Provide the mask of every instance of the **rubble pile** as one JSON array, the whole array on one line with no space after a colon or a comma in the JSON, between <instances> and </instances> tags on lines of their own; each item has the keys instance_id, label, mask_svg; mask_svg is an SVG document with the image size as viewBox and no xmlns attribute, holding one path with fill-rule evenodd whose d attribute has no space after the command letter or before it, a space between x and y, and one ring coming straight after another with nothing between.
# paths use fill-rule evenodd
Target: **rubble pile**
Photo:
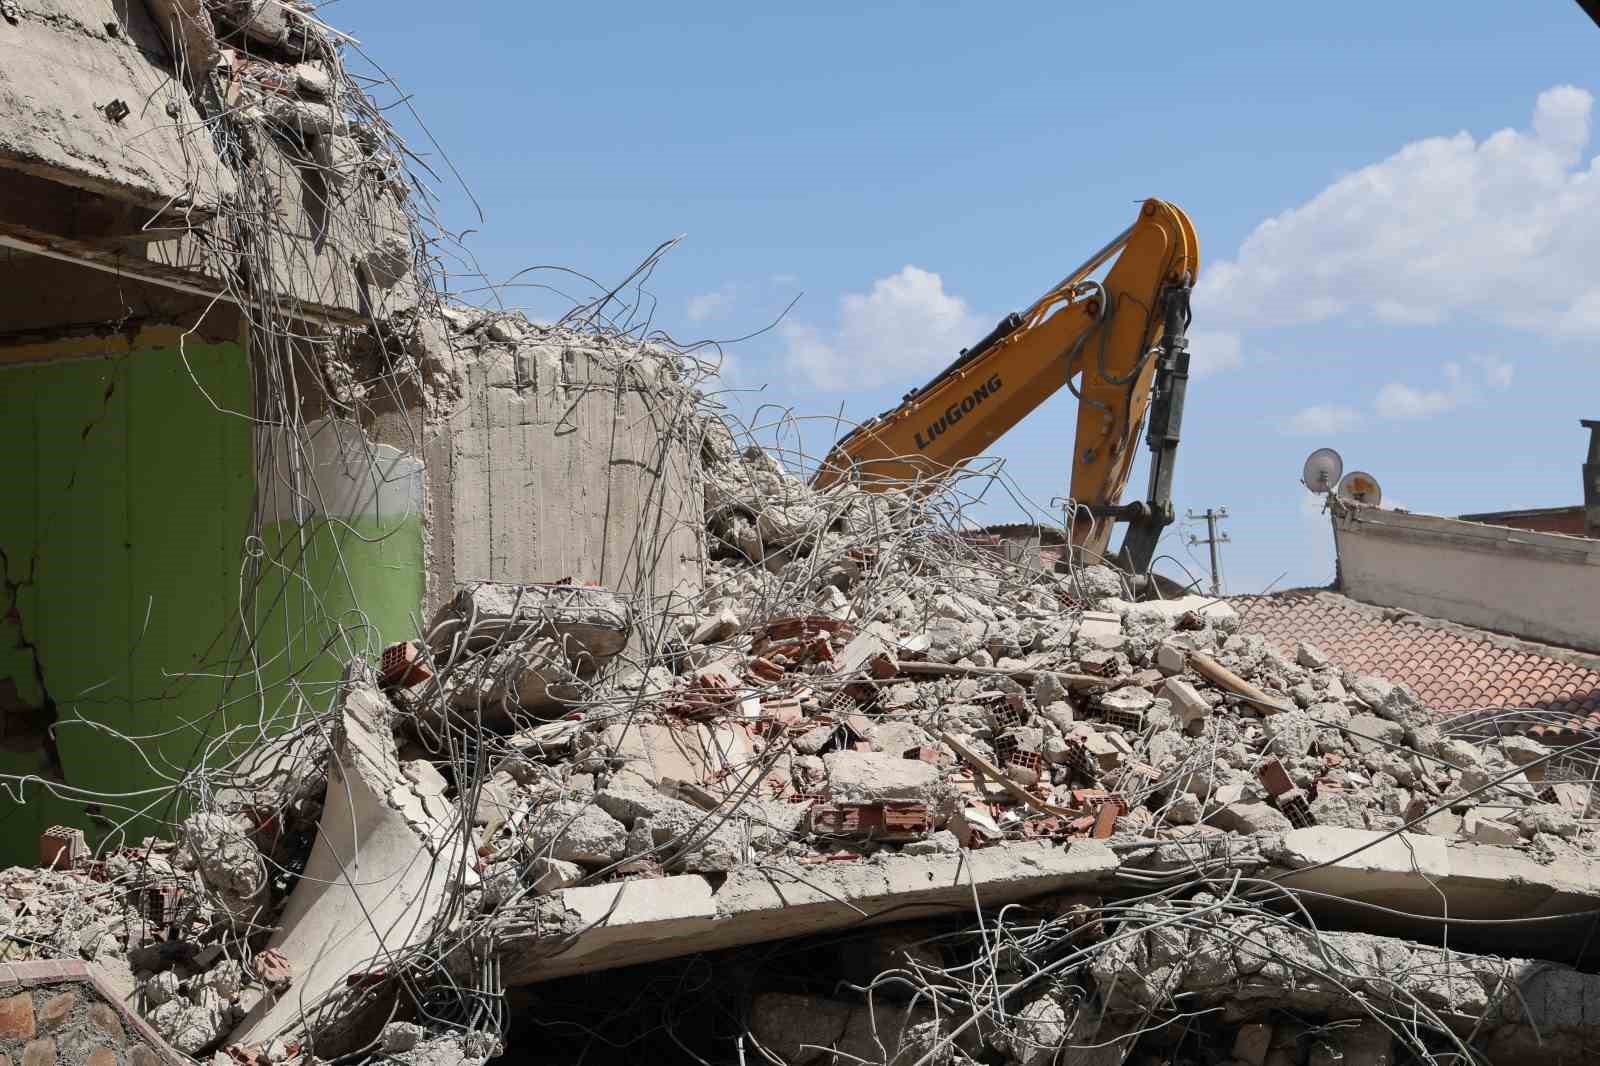
<instances>
[{"instance_id":1,"label":"rubble pile","mask_svg":"<svg viewBox=\"0 0 1600 1066\"><path fill-rule=\"evenodd\" d=\"M9 962L53 957L90 961L171 1046L191 1056L216 1047L263 996L286 991L292 980L285 960L251 949L252 938L258 943L273 900L289 887L281 879L274 885L266 857L244 823L219 814L195 814L179 825L180 844L148 838L141 846L117 848L91 858L78 830L51 829L45 842L67 841L38 868L13 867L0 873L0 957Z\"/></svg>"},{"instance_id":2,"label":"rubble pile","mask_svg":"<svg viewBox=\"0 0 1600 1066\"><path fill-rule=\"evenodd\" d=\"M1466 843L1515 847L1543 862L1594 849L1585 789L1554 772L1553 751L1519 733L1450 730L1402 687L1344 670L1308 644L1289 659L1246 630L1230 605L1195 597L1138 604L1116 571L1092 565L1050 571L1024 566L957 534L942 501L837 488L815 493L761 448L741 448L716 424L702 442L710 564L704 594L691 610L620 600L604 589L570 585L468 585L435 616L423 640L393 649L382 673L406 778L431 782L432 816L470 822L481 863L463 879L464 909L487 928L517 925L560 889L683 874L721 875L745 867L786 870L1042 842L1066 849L1082 838L1133 849L1122 881L1207 891L1203 875L1267 866L1285 832L1314 826L1430 834ZM1097 949L1083 958L1089 998L1000 1007L966 1052L921 1014L905 1032L916 1052L1039 1063L1081 1034L1072 1003L1092 1003L1101 1026L1123 980ZM814 1028L851 1005L767 996L757 1002ZM1094 919L1072 919L1101 933L1132 915L1097 900ZM1312 1044L1309 1026L1280 1028L1262 1050ZM1171 1009L1177 985L1131 1001L1140 1010ZM1380 1042L1366 1029L1322 1040L1331 1049ZM922 975L936 991L948 967ZM1039 965L1027 948L1009 966ZM753 1038L768 1014L752 1007Z\"/></svg>"},{"instance_id":3,"label":"rubble pile","mask_svg":"<svg viewBox=\"0 0 1600 1066\"><path fill-rule=\"evenodd\" d=\"M1513 849L1544 863L1595 850L1585 763L1520 733L1437 722L1406 688L1345 670L1308 644L1288 658L1251 633L1230 604L1195 597L1136 603L1120 574L1103 566L1028 567L963 535L952 497L867 493L843 484L816 493L770 456L709 422L701 439L709 568L697 602L654 602L587 585L476 583L459 588L416 639L390 647L377 664L351 663L334 721L295 732L178 826L175 841L0 877L11 952L118 959L139 1009L177 1049L257 1065L375 1053L424 1066L492 1058L510 1021L482 1006L503 994L486 954L466 973L456 956L536 925L568 888L758 869L803 879L808 868L1096 841L1125 857L1106 896L1061 898L972 926L969 918L872 954L881 965L825 992L750 985L741 1031L781 1062L844 1061L806 1050L825 1044L854 1061L1047 1063L1069 1045L1087 1061L1121 1062L1136 1048L1182 1062L1390 1062L1394 1047L1431 1048L1461 1027L1427 985L1339 981L1298 1008L1350 1023L1266 1021L1275 980L1305 990L1277 961L1336 948L1371 962L1390 947L1309 933L1258 872L1281 861L1286 833L1309 828L1411 833ZM374 836L382 818L405 828L398 849L430 901L423 946L339 979L349 1004L399 976L409 1008L360 1048L287 1031L236 1043L313 961L271 951L328 809ZM1267 962L1247 953L1257 919L1271 924ZM1177 1033L1163 1024L1213 1007L1225 1013ZM1368 1021L1399 1014L1423 1018L1404 1033ZM1499 972L1491 959L1470 970L1481 991ZM1342 966L1325 958L1311 967L1317 980Z\"/></svg>"},{"instance_id":4,"label":"rubble pile","mask_svg":"<svg viewBox=\"0 0 1600 1066\"><path fill-rule=\"evenodd\" d=\"M183 254L239 254L211 264L249 320L253 353L294 353L262 364L261 421L305 438L307 418L339 414L364 425L420 403L430 429L473 387L526 391L513 418L567 423L566 401L594 386L671 395L674 417L649 424L698 460L694 528L706 565L696 596L635 594L563 580L462 584L412 638L347 666L332 707L293 720L265 711L233 758L183 769L171 838L132 846L112 827L93 854L77 829L47 831L38 868L0 871L0 961L78 958L98 965L172 1049L219 1066L397 1061L412 1066L480 1066L523 1038L555 1061L614 1061L664 1049L692 1062L1027 1066L1313 1066L1580 1060L1600 1037L1600 979L1554 962L1460 951L1467 935L1504 927L1544 945L1593 913L1595 737L1514 715L1438 722L1407 688L1345 669L1309 643L1281 655L1229 603L1194 597L1139 602L1129 578L1077 558L1060 529L1049 564L975 533L963 510L994 478L969 469L926 491L812 490L790 464L731 430L693 389L713 368L657 332L613 289L554 324L441 303L425 198L408 189L405 147L342 61L345 39L298 0L149 0L221 166L217 227ZM1341 907L1422 923L1428 943L1317 925ZM1462 894L1478 910L1463 919L1443 886L1449 848L1490 854ZM344 299L372 322L308 333L299 306ZM1367 852L1366 895L1304 876ZM1508 916L1482 905L1501 889L1543 898ZM805 933L745 934L794 910ZM368 618L328 626L351 648ZM1388 840L1403 856L1387 869L1368 851ZM655 936L683 938L669 955L639 948ZM1573 957L1592 966L1587 925ZM612 467L650 462L610 450ZM31 1050L21 1066L55 1064Z\"/></svg>"},{"instance_id":5,"label":"rubble pile","mask_svg":"<svg viewBox=\"0 0 1600 1066\"><path fill-rule=\"evenodd\" d=\"M597 587L477 585L463 589L436 617L426 641L396 649L385 671L392 701L430 759L445 753L452 726L494 731L473 783L442 763L440 802L468 802L491 868L487 883L517 883L533 894L609 878L726 871L754 861L862 861L881 851L920 853L1034 840L1272 833L1313 825L1418 831L1483 843L1526 846L1547 859L1590 842L1585 791L1546 780L1547 750L1522 735L1470 738L1447 733L1404 687L1344 671L1308 644L1291 661L1242 628L1230 605L1201 599L1132 603L1115 571L1090 565L1062 573L1024 569L943 530L924 503L842 487L815 493L759 448L740 449L719 424L704 440L707 533L713 558L703 599L689 612L650 614ZM483 907L506 893L485 890Z\"/></svg>"}]
</instances>

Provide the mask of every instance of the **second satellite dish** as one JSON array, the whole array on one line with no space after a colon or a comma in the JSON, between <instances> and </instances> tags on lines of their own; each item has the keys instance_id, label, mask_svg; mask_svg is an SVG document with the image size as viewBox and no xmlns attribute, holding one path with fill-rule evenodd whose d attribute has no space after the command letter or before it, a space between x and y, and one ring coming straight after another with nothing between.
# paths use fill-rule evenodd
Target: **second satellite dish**
<instances>
[{"instance_id":1,"label":"second satellite dish","mask_svg":"<svg viewBox=\"0 0 1600 1066\"><path fill-rule=\"evenodd\" d=\"M1373 476L1363 471L1353 471L1340 480L1337 493L1339 498L1378 507L1382 499L1381 487Z\"/></svg>"},{"instance_id":2,"label":"second satellite dish","mask_svg":"<svg viewBox=\"0 0 1600 1066\"><path fill-rule=\"evenodd\" d=\"M1319 448L1306 459L1303 469L1302 483L1313 493L1326 494L1334 491L1339 484L1343 471L1342 456L1333 448Z\"/></svg>"}]
</instances>

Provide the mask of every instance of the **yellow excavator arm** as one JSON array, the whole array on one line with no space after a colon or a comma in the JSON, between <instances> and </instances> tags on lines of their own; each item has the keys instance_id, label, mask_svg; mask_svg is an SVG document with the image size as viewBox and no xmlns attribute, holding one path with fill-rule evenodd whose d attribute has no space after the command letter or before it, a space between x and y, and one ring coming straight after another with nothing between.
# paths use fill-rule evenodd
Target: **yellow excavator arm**
<instances>
[{"instance_id":1,"label":"yellow excavator arm","mask_svg":"<svg viewBox=\"0 0 1600 1066\"><path fill-rule=\"evenodd\" d=\"M1092 555L1105 555L1113 520L1130 522L1123 563L1138 571L1147 570L1162 528L1172 520L1170 488L1187 376L1188 293L1198 274L1198 245L1193 225L1181 209L1160 199L1145 200L1135 223L1024 311L1012 314L926 385L907 394L901 405L859 426L835 446L812 479L819 489L848 478L871 490L927 491L985 449L1066 384L1079 399L1070 488L1074 504L1073 541ZM1148 442L1153 453L1148 500L1124 507L1118 505L1131 470L1138 430L1155 398ZM1115 257L1102 282L1090 276Z\"/></svg>"}]
</instances>

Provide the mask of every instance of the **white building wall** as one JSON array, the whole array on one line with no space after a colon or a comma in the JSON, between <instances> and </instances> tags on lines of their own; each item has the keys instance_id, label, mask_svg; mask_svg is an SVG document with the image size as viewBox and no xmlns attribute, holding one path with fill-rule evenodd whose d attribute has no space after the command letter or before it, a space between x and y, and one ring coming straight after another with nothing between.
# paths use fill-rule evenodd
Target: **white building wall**
<instances>
[{"instance_id":1,"label":"white building wall","mask_svg":"<svg viewBox=\"0 0 1600 1066\"><path fill-rule=\"evenodd\" d=\"M1342 590L1354 599L1535 640L1590 651L1600 651L1600 540L1533 532L1340 503L1333 516Z\"/></svg>"}]
</instances>

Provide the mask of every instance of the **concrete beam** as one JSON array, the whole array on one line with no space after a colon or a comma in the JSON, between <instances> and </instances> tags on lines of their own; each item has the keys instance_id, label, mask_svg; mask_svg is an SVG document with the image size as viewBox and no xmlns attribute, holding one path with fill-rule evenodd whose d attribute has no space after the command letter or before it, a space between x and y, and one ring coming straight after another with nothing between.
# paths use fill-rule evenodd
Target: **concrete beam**
<instances>
[{"instance_id":1,"label":"concrete beam","mask_svg":"<svg viewBox=\"0 0 1600 1066\"><path fill-rule=\"evenodd\" d=\"M1389 836L1379 832L1318 825L1285 833L1280 846L1263 849L1274 868L1263 875L1276 877L1285 887L1312 891L1360 904L1374 904L1392 913L1329 899L1305 899L1312 911L1333 918L1339 926L1435 941L1443 926L1432 918L1459 921L1553 919L1502 925L1451 925L1450 940L1485 950L1538 954L1544 958L1572 960L1587 941L1586 933L1600 907L1600 862L1574 854L1545 865L1521 849L1472 844L1412 833Z\"/></svg>"},{"instance_id":2,"label":"concrete beam","mask_svg":"<svg viewBox=\"0 0 1600 1066\"><path fill-rule=\"evenodd\" d=\"M1079 841L1066 848L1038 842L934 856L890 855L874 861L749 867L731 872L719 886L710 878L694 875L567 889L536 900L531 932L503 937L502 979L509 985L524 985L579 973L600 971L694 953L821 933L864 925L961 913L1061 893L1097 889L1117 865L1117 857L1099 841Z\"/></svg>"},{"instance_id":3,"label":"concrete beam","mask_svg":"<svg viewBox=\"0 0 1600 1066\"><path fill-rule=\"evenodd\" d=\"M147 245L130 243L106 245L28 232L0 222L0 248L7 248L93 269L120 278L127 278L199 297L237 303L235 292L216 279L201 271L169 266L146 258L142 251ZM366 324L367 319L358 313L337 311L287 301L294 316L308 322L332 328Z\"/></svg>"},{"instance_id":4,"label":"concrete beam","mask_svg":"<svg viewBox=\"0 0 1600 1066\"><path fill-rule=\"evenodd\" d=\"M1116 892L1117 856L1099 841L1076 841L1068 849L1032 842L923 858L898 854L863 862L748 867L733 871L722 880L693 875L567 889L533 901L531 913L504 916L508 925L527 930L507 936L502 975L508 984L519 985L679 956L884 922L951 914L1067 892ZM1515 849L1453 843L1437 837L1315 827L1291 832L1262 850L1272 865L1255 876L1277 878L1286 887L1326 895L1302 897L1310 910L1338 928L1435 941L1444 927L1437 919L1555 918L1548 922L1450 927L1451 943L1559 959L1572 958L1600 902L1600 864L1577 858L1544 865Z\"/></svg>"}]
</instances>

